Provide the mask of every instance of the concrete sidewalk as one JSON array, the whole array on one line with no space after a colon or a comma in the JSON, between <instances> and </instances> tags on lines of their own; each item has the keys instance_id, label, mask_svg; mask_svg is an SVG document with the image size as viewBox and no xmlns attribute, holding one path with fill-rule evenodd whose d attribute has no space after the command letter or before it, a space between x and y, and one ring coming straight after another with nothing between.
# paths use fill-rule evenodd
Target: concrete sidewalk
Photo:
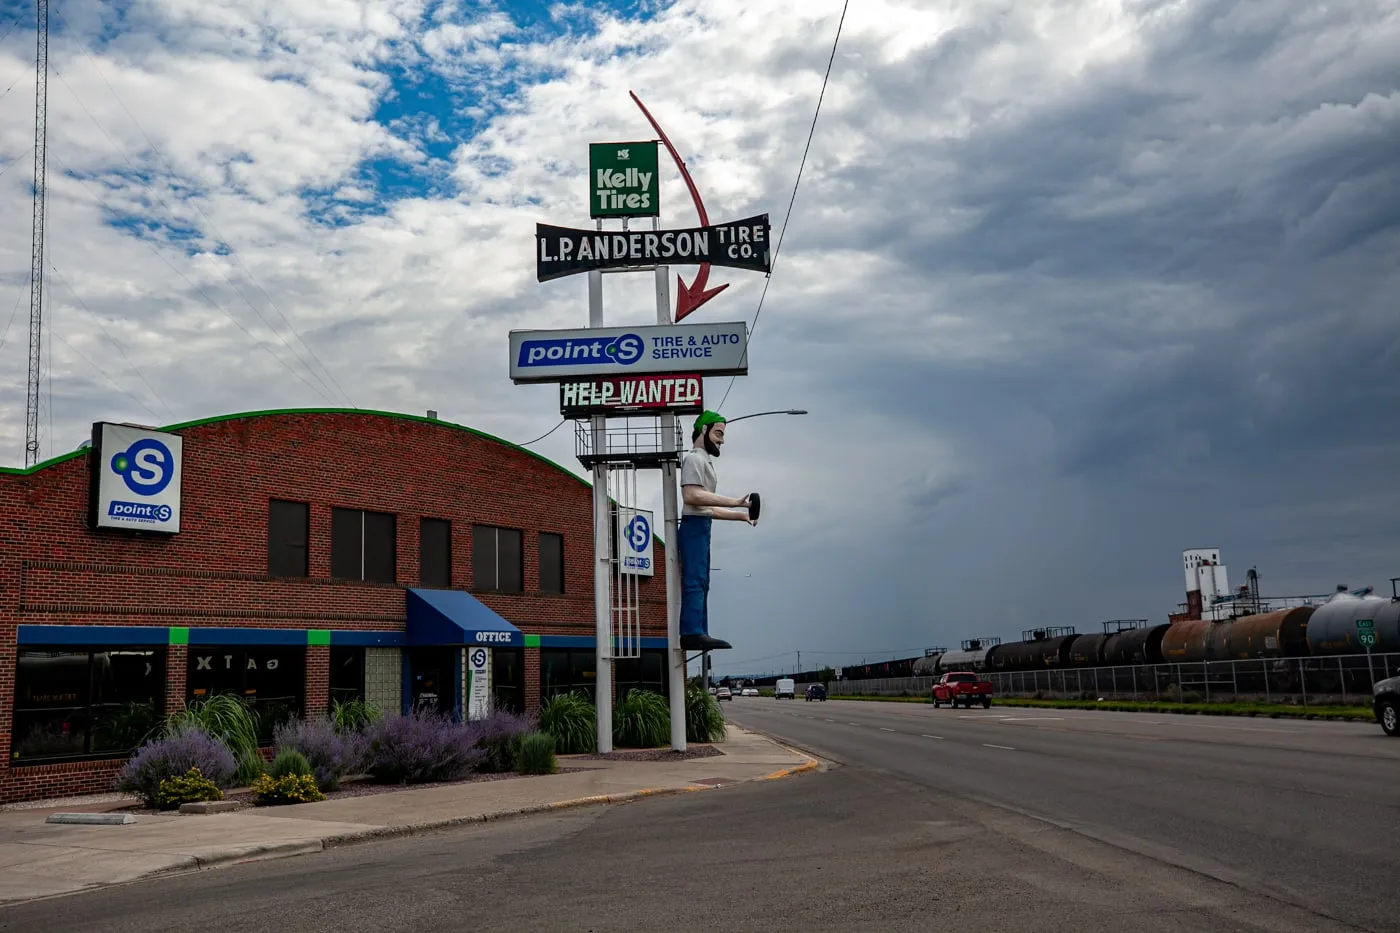
<instances>
[{"instance_id":1,"label":"concrete sidewalk","mask_svg":"<svg viewBox=\"0 0 1400 933\"><path fill-rule=\"evenodd\" d=\"M652 795L710 790L729 784L776 778L818 768L816 759L729 723L726 741L715 745L722 755L671 762L596 760L560 756L560 767L589 768L585 771L394 791L290 806L256 807L215 814L143 813L126 825L64 825L45 822L51 812L112 811L116 805L58 806L0 812L0 905L125 882L160 873L195 870L244 861L306 853L357 841L576 806L624 801Z\"/></svg>"}]
</instances>

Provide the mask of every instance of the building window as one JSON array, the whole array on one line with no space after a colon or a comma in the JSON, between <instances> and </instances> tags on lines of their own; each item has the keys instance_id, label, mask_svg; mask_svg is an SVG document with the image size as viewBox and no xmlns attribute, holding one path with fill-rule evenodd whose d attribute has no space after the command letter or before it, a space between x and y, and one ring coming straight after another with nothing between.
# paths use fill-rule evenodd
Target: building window
<instances>
[{"instance_id":1,"label":"building window","mask_svg":"<svg viewBox=\"0 0 1400 933\"><path fill-rule=\"evenodd\" d=\"M331 703L347 703L365 699L365 661L366 653L363 647L331 646L330 651L329 693Z\"/></svg>"},{"instance_id":2,"label":"building window","mask_svg":"<svg viewBox=\"0 0 1400 933\"><path fill-rule=\"evenodd\" d=\"M396 579L396 522L393 514L334 508L332 512L332 578L384 583L394 583Z\"/></svg>"},{"instance_id":3,"label":"building window","mask_svg":"<svg viewBox=\"0 0 1400 933\"><path fill-rule=\"evenodd\" d=\"M271 500L269 504L268 521L268 574L273 577L308 577L309 507L307 503L277 500Z\"/></svg>"},{"instance_id":4,"label":"building window","mask_svg":"<svg viewBox=\"0 0 1400 933\"><path fill-rule=\"evenodd\" d=\"M21 649L17 652L10 760L17 763L88 756L121 757L134 751L163 718L165 671L165 649L67 648L60 650Z\"/></svg>"},{"instance_id":5,"label":"building window","mask_svg":"<svg viewBox=\"0 0 1400 933\"><path fill-rule=\"evenodd\" d=\"M187 701L200 701L216 695L229 694L243 698L254 711L260 744L269 745L276 726L302 711L305 676L305 648L288 646L258 646L238 647L190 646L188 653L187 682Z\"/></svg>"},{"instance_id":6,"label":"building window","mask_svg":"<svg viewBox=\"0 0 1400 933\"><path fill-rule=\"evenodd\" d=\"M563 536L559 534L541 532L538 540L539 558L540 590L545 593L562 594L564 590Z\"/></svg>"},{"instance_id":7,"label":"building window","mask_svg":"<svg viewBox=\"0 0 1400 933\"><path fill-rule=\"evenodd\" d=\"M446 588L451 586L451 523L447 520L423 517L420 521L420 585L426 587L437 587Z\"/></svg>"},{"instance_id":8,"label":"building window","mask_svg":"<svg viewBox=\"0 0 1400 933\"><path fill-rule=\"evenodd\" d=\"M473 527L473 586L476 590L519 593L523 591L523 569L522 534L521 530L478 525Z\"/></svg>"},{"instance_id":9,"label":"building window","mask_svg":"<svg viewBox=\"0 0 1400 933\"><path fill-rule=\"evenodd\" d=\"M590 699L594 699L596 680L596 655L593 650L541 649L540 655L541 698L546 699L552 696L577 690L585 693Z\"/></svg>"},{"instance_id":10,"label":"building window","mask_svg":"<svg viewBox=\"0 0 1400 933\"><path fill-rule=\"evenodd\" d=\"M491 652L492 674L492 698L494 707L518 713L524 713L524 648L493 648Z\"/></svg>"},{"instance_id":11,"label":"building window","mask_svg":"<svg viewBox=\"0 0 1400 933\"><path fill-rule=\"evenodd\" d=\"M669 698L669 682L666 669L666 654L664 650L647 650L642 650L638 658L619 659L614 662L617 694L619 701L634 689L641 689L653 692L663 697Z\"/></svg>"}]
</instances>

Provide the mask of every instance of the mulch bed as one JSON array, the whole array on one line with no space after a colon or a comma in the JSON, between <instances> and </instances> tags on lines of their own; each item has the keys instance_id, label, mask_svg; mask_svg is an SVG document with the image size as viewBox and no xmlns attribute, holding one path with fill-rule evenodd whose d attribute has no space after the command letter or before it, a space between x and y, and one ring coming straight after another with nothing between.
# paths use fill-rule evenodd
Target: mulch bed
<instances>
[{"instance_id":1,"label":"mulch bed","mask_svg":"<svg viewBox=\"0 0 1400 933\"><path fill-rule=\"evenodd\" d=\"M505 773L482 773L474 772L459 780L410 784L380 784L361 778L343 779L338 790L324 793L325 801L370 796L385 793L506 780L531 778L544 776L511 772ZM252 808L274 812L283 805L257 806L254 802L254 793L249 789L241 788L224 792L223 800L243 802ZM175 811L159 811L146 808L142 802L136 801L129 806L113 808L111 812L128 812L139 815L144 814L169 813ZM566 766L561 763L556 773L560 774L596 770L596 768Z\"/></svg>"},{"instance_id":2,"label":"mulch bed","mask_svg":"<svg viewBox=\"0 0 1400 933\"><path fill-rule=\"evenodd\" d=\"M689 746L684 752L667 749L624 749L605 754L587 754L560 756L561 760L657 761L681 761L720 756L725 753L710 745Z\"/></svg>"}]
</instances>

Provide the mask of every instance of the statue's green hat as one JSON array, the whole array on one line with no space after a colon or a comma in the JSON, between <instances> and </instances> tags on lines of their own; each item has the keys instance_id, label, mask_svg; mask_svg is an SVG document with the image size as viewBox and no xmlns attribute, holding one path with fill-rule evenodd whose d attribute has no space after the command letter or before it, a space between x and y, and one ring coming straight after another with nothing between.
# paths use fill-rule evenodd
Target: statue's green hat
<instances>
[{"instance_id":1,"label":"statue's green hat","mask_svg":"<svg viewBox=\"0 0 1400 933\"><path fill-rule=\"evenodd\" d=\"M725 423L726 419L717 412L707 410L698 416L694 424L694 431L701 431L710 425L720 423Z\"/></svg>"}]
</instances>

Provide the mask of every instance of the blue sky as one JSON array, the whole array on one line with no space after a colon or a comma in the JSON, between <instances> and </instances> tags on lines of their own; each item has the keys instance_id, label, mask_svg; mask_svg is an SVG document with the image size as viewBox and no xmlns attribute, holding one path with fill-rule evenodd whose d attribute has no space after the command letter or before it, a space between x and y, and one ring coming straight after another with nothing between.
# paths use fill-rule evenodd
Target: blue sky
<instances>
[{"instance_id":1,"label":"blue sky","mask_svg":"<svg viewBox=\"0 0 1400 933\"><path fill-rule=\"evenodd\" d=\"M743 571L715 590L715 633L737 644L727 665L828 663L1055 623L1095 631L1104 618L1163 618L1181 599L1180 550L1219 545L1236 578L1257 565L1267 593L1325 593L1338 583L1384 586L1400 569L1392 531L1400 515L1396 487L1400 178L1391 143L1400 135L1400 12L1382 0L1316 9L1215 0L1129 6L1104 0L1057 4L867 0L849 12L794 212L753 339L750 376L735 381L727 414L800 406L812 416L736 424L720 473L721 490L769 492L761 528L723 529L714 562ZM715 219L767 211L782 226L842 4L778 0L762 9L734 0L609 5L207 2L63 0L54 7L50 96L49 323L44 452L72 450L97 418L166 423L248 408L338 404L441 415L519 441L541 436L559 420L549 388L511 386L504 369L507 331L581 323L582 282L536 283L530 264L534 223L584 224L587 142L653 135L626 93L635 89L679 145ZM29 4L0 0L1 72L0 164L0 366L0 453L22 463L34 38ZM763 277L725 273L730 288L698 313L703 320L753 320ZM651 283L609 279L609 321L645 321ZM695 215L678 175L663 168L663 222L689 226ZM558 430L535 449L574 468L571 432Z\"/></svg>"}]
</instances>

